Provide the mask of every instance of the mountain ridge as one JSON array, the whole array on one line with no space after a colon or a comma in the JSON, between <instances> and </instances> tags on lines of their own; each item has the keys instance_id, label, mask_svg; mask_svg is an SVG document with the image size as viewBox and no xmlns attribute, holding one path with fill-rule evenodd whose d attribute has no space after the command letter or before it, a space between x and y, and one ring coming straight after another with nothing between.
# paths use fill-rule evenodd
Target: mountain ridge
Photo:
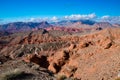
<instances>
[{"instance_id":1,"label":"mountain ridge","mask_svg":"<svg viewBox=\"0 0 120 80\"><path fill-rule=\"evenodd\" d=\"M97 30L107 28L116 27L120 27L120 25L118 24L111 24L108 22L97 22L90 20L65 20L63 21L51 23L46 22L48 21L36 22L15 22L6 24L0 25L0 31L1 31L0 35L4 35L5 33L5 35L17 32L21 32L30 31L39 30L41 28L48 30L54 30L52 29L57 30L61 30L71 32L77 32L81 31L81 29L85 30L83 29L93 30L91 29Z\"/></svg>"}]
</instances>

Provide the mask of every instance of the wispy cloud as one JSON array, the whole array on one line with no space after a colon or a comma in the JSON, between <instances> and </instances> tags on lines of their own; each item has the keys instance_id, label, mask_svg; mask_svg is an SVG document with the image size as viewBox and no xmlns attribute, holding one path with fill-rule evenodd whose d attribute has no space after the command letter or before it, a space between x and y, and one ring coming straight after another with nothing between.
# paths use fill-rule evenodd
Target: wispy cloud
<instances>
[{"instance_id":1,"label":"wispy cloud","mask_svg":"<svg viewBox=\"0 0 120 80\"><path fill-rule=\"evenodd\" d=\"M26 22L39 22L43 20L40 18L36 18L32 17L30 18L22 19Z\"/></svg>"},{"instance_id":2,"label":"wispy cloud","mask_svg":"<svg viewBox=\"0 0 120 80\"><path fill-rule=\"evenodd\" d=\"M65 19L70 20L74 20L87 19L92 19L96 18L96 14L94 13L90 14L82 14L84 15L79 14L75 14L68 16L64 16Z\"/></svg>"},{"instance_id":3,"label":"wispy cloud","mask_svg":"<svg viewBox=\"0 0 120 80\"><path fill-rule=\"evenodd\" d=\"M107 16L102 16L99 21L105 22L116 23L120 23L120 16L113 16L105 15Z\"/></svg>"},{"instance_id":4,"label":"wispy cloud","mask_svg":"<svg viewBox=\"0 0 120 80\"><path fill-rule=\"evenodd\" d=\"M68 15L60 17L55 16L51 17L41 17L43 18L39 17L32 17L20 18L16 18L12 20L12 19L5 20L1 19L0 18L0 23L17 22L19 21L28 22L39 22L43 21L54 22L58 22L64 20L94 20L100 22L98 21L103 22L118 23L120 23L120 16L113 16L105 15L101 17L98 16L94 13L90 13L92 14L76 14Z\"/></svg>"},{"instance_id":5,"label":"wispy cloud","mask_svg":"<svg viewBox=\"0 0 120 80\"><path fill-rule=\"evenodd\" d=\"M106 16L102 16L101 19L107 19L111 17L108 15L104 15Z\"/></svg>"},{"instance_id":6,"label":"wispy cloud","mask_svg":"<svg viewBox=\"0 0 120 80\"><path fill-rule=\"evenodd\" d=\"M51 18L51 21L54 22L58 22L60 20L55 16Z\"/></svg>"}]
</instances>

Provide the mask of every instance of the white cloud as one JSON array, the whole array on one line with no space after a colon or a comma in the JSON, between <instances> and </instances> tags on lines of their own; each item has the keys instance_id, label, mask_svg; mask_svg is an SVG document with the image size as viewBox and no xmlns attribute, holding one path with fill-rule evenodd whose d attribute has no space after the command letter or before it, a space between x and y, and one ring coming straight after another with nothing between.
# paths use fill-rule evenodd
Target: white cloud
<instances>
[{"instance_id":1,"label":"white cloud","mask_svg":"<svg viewBox=\"0 0 120 80\"><path fill-rule=\"evenodd\" d=\"M74 20L87 19L92 19L96 18L96 14L94 13L90 14L84 14L86 15L82 14L84 15L79 14L75 14L68 16L64 16L65 19L70 20Z\"/></svg>"},{"instance_id":2,"label":"white cloud","mask_svg":"<svg viewBox=\"0 0 120 80\"><path fill-rule=\"evenodd\" d=\"M40 19L43 21L48 21L50 19L47 17L45 17Z\"/></svg>"},{"instance_id":3,"label":"white cloud","mask_svg":"<svg viewBox=\"0 0 120 80\"><path fill-rule=\"evenodd\" d=\"M36 22L47 21L49 19L47 17L43 18L36 17L32 17L30 18L26 18L21 20L21 21L28 22Z\"/></svg>"},{"instance_id":4,"label":"white cloud","mask_svg":"<svg viewBox=\"0 0 120 80\"><path fill-rule=\"evenodd\" d=\"M36 20L34 19L36 18L30 18L29 22L30 20L31 22Z\"/></svg>"},{"instance_id":5,"label":"white cloud","mask_svg":"<svg viewBox=\"0 0 120 80\"><path fill-rule=\"evenodd\" d=\"M58 18L55 16L50 19L54 22L58 22Z\"/></svg>"},{"instance_id":6,"label":"white cloud","mask_svg":"<svg viewBox=\"0 0 120 80\"><path fill-rule=\"evenodd\" d=\"M19 18L17 18L13 19L15 18L11 19L12 18L8 19L4 19L6 20L0 19L0 23L4 23L15 22L19 21L28 22L40 22L44 21L51 22L56 22L64 20L93 20L101 22L106 22L115 23L119 23L120 25L120 16L113 16L105 15L101 17L96 16L96 14L94 13L90 13L92 14L74 14L61 17L54 16L52 17L29 17L21 18L23 17Z\"/></svg>"},{"instance_id":7,"label":"white cloud","mask_svg":"<svg viewBox=\"0 0 120 80\"><path fill-rule=\"evenodd\" d=\"M99 21L105 22L116 23L120 23L120 16L102 16Z\"/></svg>"},{"instance_id":8,"label":"white cloud","mask_svg":"<svg viewBox=\"0 0 120 80\"><path fill-rule=\"evenodd\" d=\"M101 19L107 19L111 17L108 15L104 15L106 16L102 16Z\"/></svg>"}]
</instances>

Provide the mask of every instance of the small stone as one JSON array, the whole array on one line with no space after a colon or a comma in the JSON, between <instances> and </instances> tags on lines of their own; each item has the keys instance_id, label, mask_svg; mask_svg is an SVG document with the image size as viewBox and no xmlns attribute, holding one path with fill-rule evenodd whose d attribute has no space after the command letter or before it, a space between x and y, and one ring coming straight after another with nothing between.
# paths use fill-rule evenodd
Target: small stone
<instances>
[{"instance_id":1,"label":"small stone","mask_svg":"<svg viewBox=\"0 0 120 80\"><path fill-rule=\"evenodd\" d=\"M0 65L3 64L0 60Z\"/></svg>"}]
</instances>

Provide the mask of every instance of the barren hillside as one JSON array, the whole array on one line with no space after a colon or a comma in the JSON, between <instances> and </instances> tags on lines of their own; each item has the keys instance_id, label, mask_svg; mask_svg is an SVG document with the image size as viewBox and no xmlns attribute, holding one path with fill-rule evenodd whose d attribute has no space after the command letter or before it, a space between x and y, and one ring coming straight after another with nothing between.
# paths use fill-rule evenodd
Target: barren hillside
<instances>
[{"instance_id":1,"label":"barren hillside","mask_svg":"<svg viewBox=\"0 0 120 80\"><path fill-rule=\"evenodd\" d=\"M41 76L43 76L44 80L50 80L57 79L56 76L63 75L69 78L75 78L79 80L113 80L118 77L118 75L120 71L120 35L120 28L109 28L99 31L95 31L87 33L76 33L78 34L72 33L68 33L70 32L51 30L53 31L47 31L43 29L35 31L31 31L26 33L19 33L0 37L0 61L1 63L0 68L0 72L1 74L8 70L10 70L18 68L22 70L26 73L32 75L30 79L31 80L40 80ZM23 80L27 80L29 76L29 75L25 77L23 77Z\"/></svg>"}]
</instances>

